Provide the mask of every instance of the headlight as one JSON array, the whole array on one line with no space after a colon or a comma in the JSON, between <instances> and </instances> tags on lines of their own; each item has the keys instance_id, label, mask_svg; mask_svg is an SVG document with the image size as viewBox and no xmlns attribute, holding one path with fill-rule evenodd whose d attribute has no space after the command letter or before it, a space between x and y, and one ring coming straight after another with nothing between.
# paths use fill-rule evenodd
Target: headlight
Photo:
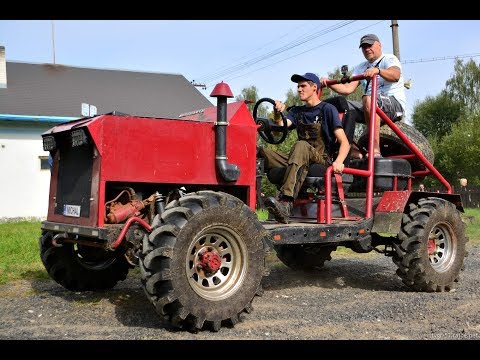
<instances>
[{"instance_id":1,"label":"headlight","mask_svg":"<svg viewBox=\"0 0 480 360\"><path fill-rule=\"evenodd\" d=\"M72 147L80 146L87 143L88 141L88 139L83 129L79 129L71 132L71 139Z\"/></svg>"},{"instance_id":2,"label":"headlight","mask_svg":"<svg viewBox=\"0 0 480 360\"><path fill-rule=\"evenodd\" d=\"M54 137L52 136L44 136L43 139L43 149L46 151L50 151L55 149L56 147L56 142Z\"/></svg>"}]
</instances>

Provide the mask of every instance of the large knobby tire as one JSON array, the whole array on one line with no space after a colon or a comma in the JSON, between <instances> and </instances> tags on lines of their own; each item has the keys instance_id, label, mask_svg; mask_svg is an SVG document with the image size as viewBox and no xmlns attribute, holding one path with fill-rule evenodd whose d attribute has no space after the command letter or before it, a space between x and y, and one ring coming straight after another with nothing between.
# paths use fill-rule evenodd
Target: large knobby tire
<instances>
[{"instance_id":1,"label":"large knobby tire","mask_svg":"<svg viewBox=\"0 0 480 360\"><path fill-rule=\"evenodd\" d=\"M398 266L397 273L405 284L416 291L437 292L449 291L454 288L454 283L458 281L460 273L463 269L464 259L467 255L466 246L468 239L465 235L465 226L461 218L460 213L453 204L440 198L430 197L419 200L417 204L411 203L407 212L403 215L401 231L398 237L399 243L394 244L395 250L393 261Z\"/></svg>"},{"instance_id":2,"label":"large knobby tire","mask_svg":"<svg viewBox=\"0 0 480 360\"><path fill-rule=\"evenodd\" d=\"M223 326L234 326L240 319L240 313L253 311L252 302L256 295L261 295L261 280L267 273L265 261L268 247L267 238L268 234L259 221L255 213L239 199L226 193L207 191L201 191L188 194L168 204L160 219L153 222L156 226L150 234L145 237L140 262L142 282L145 293L159 315L176 327L192 331L207 329L217 331Z\"/></svg>"},{"instance_id":3,"label":"large knobby tire","mask_svg":"<svg viewBox=\"0 0 480 360\"><path fill-rule=\"evenodd\" d=\"M130 266L123 256L117 256L97 247L90 247L69 243L64 243L57 247L52 244L53 232L43 232L39 240L41 260L51 278L67 289L73 291L103 290L112 288L116 285L118 281L126 279Z\"/></svg>"},{"instance_id":4,"label":"large knobby tire","mask_svg":"<svg viewBox=\"0 0 480 360\"><path fill-rule=\"evenodd\" d=\"M396 155L401 155L412 154L412 152L404 143L393 131L389 126L384 125L380 127L380 142L381 152L384 157ZM394 123L418 149L426 158L429 162L433 164L435 159L433 150L428 140L423 136L424 135L412 126L404 122ZM367 149L368 147L368 129L366 128L363 134L359 137L357 144L361 147ZM424 170L426 169L425 165L419 160L409 160L411 166L413 171Z\"/></svg>"},{"instance_id":5,"label":"large knobby tire","mask_svg":"<svg viewBox=\"0 0 480 360\"><path fill-rule=\"evenodd\" d=\"M315 245L291 244L287 244L285 245L274 245L274 248L277 254L278 259L285 265L293 270L310 271L318 270L324 266L325 261L331 261L331 253L338 248L334 245L323 246Z\"/></svg>"}]
</instances>

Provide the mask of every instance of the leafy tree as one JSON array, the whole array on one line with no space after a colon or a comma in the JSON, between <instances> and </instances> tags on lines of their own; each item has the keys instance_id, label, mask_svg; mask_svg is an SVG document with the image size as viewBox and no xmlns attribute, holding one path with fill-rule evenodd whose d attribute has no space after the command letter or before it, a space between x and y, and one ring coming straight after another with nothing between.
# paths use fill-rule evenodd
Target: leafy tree
<instances>
[{"instance_id":1,"label":"leafy tree","mask_svg":"<svg viewBox=\"0 0 480 360\"><path fill-rule=\"evenodd\" d=\"M258 88L255 86L251 86L246 88L242 89L241 94L237 96L236 95L236 100L239 101L248 101L247 106L251 113L253 113L253 111L255 104L259 99L258 94ZM260 105L257 111L258 116L265 117L267 114L267 107L263 105Z\"/></svg>"},{"instance_id":2,"label":"leafy tree","mask_svg":"<svg viewBox=\"0 0 480 360\"><path fill-rule=\"evenodd\" d=\"M480 184L480 180L478 172L478 164L480 160L480 128L480 106L478 100L480 96L480 68L472 59L465 64L457 58L454 65L454 72L439 95L432 97L428 97L423 101L415 104L412 120L414 126L428 138L435 154L435 166L452 185L458 183L458 179L464 177L468 179L471 184ZM439 185L438 181L431 177L427 181L435 185Z\"/></svg>"},{"instance_id":3,"label":"leafy tree","mask_svg":"<svg viewBox=\"0 0 480 360\"><path fill-rule=\"evenodd\" d=\"M446 81L445 89L442 90L440 94L434 97L429 96L423 101L415 104L412 116L412 122L417 129L430 139L435 136L441 138L450 132L452 125L458 122L469 113L478 113L480 110L480 105L478 100L480 97L480 68L473 59L464 64L462 60L456 59L454 66L454 72L451 78Z\"/></svg>"},{"instance_id":4,"label":"leafy tree","mask_svg":"<svg viewBox=\"0 0 480 360\"><path fill-rule=\"evenodd\" d=\"M464 64L462 60L456 59L454 66L454 75L446 83L446 92L453 100L458 101L464 105L467 111L472 113L480 111L480 106L479 102L480 96L480 66L476 64L473 58Z\"/></svg>"},{"instance_id":5,"label":"leafy tree","mask_svg":"<svg viewBox=\"0 0 480 360\"><path fill-rule=\"evenodd\" d=\"M295 91L291 89L289 89L286 94L286 97L285 104L287 108L292 106L296 106L303 105L303 103L300 99L298 92Z\"/></svg>"},{"instance_id":6,"label":"leafy tree","mask_svg":"<svg viewBox=\"0 0 480 360\"><path fill-rule=\"evenodd\" d=\"M480 185L480 175L478 169L478 164L480 164L480 153L479 149L480 139L480 114L472 114L452 125L451 132L446 135L440 140L438 139L431 142L435 153L435 166L451 184L457 184L459 178L467 178L470 184Z\"/></svg>"},{"instance_id":7,"label":"leafy tree","mask_svg":"<svg viewBox=\"0 0 480 360\"><path fill-rule=\"evenodd\" d=\"M463 112L463 106L461 102L453 99L444 89L440 94L434 97L427 96L424 101L420 102L417 101L414 107L412 118L412 122L415 128L428 138L438 137L441 138L449 132L453 124L459 120Z\"/></svg>"}]
</instances>

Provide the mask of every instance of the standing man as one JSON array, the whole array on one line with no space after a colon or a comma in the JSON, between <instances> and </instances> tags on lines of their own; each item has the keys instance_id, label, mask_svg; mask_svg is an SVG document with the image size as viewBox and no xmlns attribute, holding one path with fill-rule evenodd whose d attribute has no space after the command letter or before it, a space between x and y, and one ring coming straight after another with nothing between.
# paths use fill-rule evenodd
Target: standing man
<instances>
[{"instance_id":1,"label":"standing man","mask_svg":"<svg viewBox=\"0 0 480 360\"><path fill-rule=\"evenodd\" d=\"M332 165L334 173L342 173L344 168L344 162L350 150L350 146L337 111L333 105L320 100L317 92L320 87L320 80L314 73L307 73L303 75L294 74L290 80L296 83L300 100L304 102L304 106L296 106L290 109L285 118L288 127L297 128L298 139L288 155L265 148L258 148L258 155L264 159L266 172L275 167L286 167L285 174L278 199L269 196L264 203L266 208L279 222L288 223L294 200L297 196L300 188L308 172L308 168L310 164L316 163L328 166ZM285 104L277 100L275 104L275 115L274 120L279 124L284 124L279 112L285 111Z\"/></svg>"},{"instance_id":2,"label":"standing man","mask_svg":"<svg viewBox=\"0 0 480 360\"><path fill-rule=\"evenodd\" d=\"M367 61L363 62L355 67L351 76L362 75L366 76L366 79L349 82L350 83L329 85L329 88L341 95L348 95L354 92L359 85L362 85L364 92L361 105L350 102L348 103L358 111L362 111L367 125L369 127L370 117L371 91L371 78L378 75L377 104L391 120L395 122L401 120L405 113L406 105L406 98L404 88L404 83L400 61L394 54L382 54L382 46L378 37L374 34L368 34L361 37L359 46L362 50L362 52ZM380 117L376 114L376 131L374 137L374 157L381 157L380 144ZM322 77L321 82L323 86L327 86L326 82L328 79Z\"/></svg>"}]
</instances>

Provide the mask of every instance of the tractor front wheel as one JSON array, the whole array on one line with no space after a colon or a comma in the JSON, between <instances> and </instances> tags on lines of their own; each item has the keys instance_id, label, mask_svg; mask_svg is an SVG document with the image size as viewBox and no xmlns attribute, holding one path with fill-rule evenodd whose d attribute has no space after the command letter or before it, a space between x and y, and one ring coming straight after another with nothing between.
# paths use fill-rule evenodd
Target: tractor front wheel
<instances>
[{"instance_id":1,"label":"tractor front wheel","mask_svg":"<svg viewBox=\"0 0 480 360\"><path fill-rule=\"evenodd\" d=\"M261 294L261 283L263 276L267 273L265 264L267 235L254 212L239 199L229 194L210 191L201 191L186 195L168 204L160 219L153 222L159 224L144 240L143 250L140 259L140 266L144 291L159 315L176 327L192 331L197 331L206 328L217 332L223 325L232 326L238 322L241 313L251 311L254 297Z\"/></svg>"},{"instance_id":2,"label":"tractor front wheel","mask_svg":"<svg viewBox=\"0 0 480 360\"><path fill-rule=\"evenodd\" d=\"M101 290L109 289L115 286L118 281L126 279L130 266L124 256L116 255L99 248L86 246L74 243L65 243L55 246L52 244L53 233L49 231L44 231L39 240L41 259L50 277L67 289L74 291Z\"/></svg>"}]
</instances>

